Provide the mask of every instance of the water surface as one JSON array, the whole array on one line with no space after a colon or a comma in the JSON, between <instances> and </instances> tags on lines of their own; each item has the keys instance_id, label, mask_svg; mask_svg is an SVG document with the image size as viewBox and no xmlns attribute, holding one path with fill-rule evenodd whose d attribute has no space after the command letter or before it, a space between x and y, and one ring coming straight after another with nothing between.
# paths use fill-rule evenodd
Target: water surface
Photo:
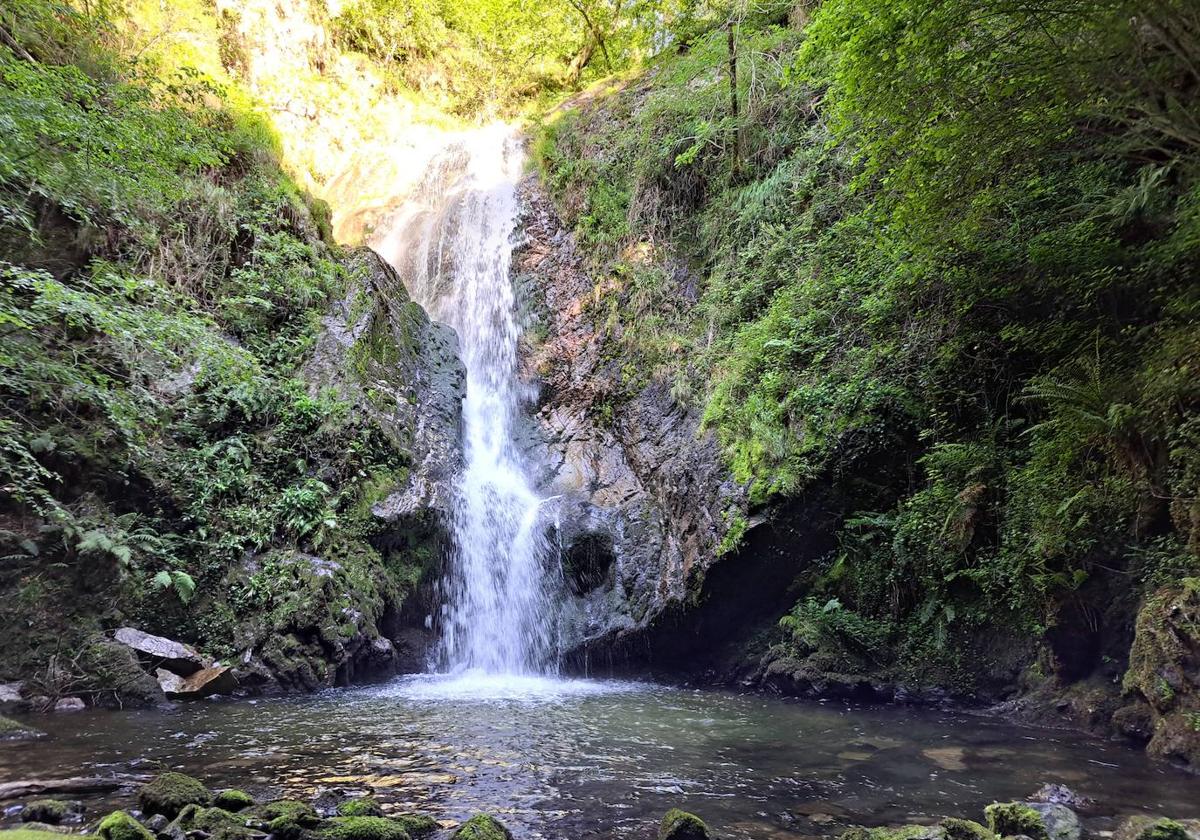
<instances>
[{"instance_id":1,"label":"water surface","mask_svg":"<svg viewBox=\"0 0 1200 840\"><path fill-rule=\"evenodd\" d=\"M196 774L214 787L239 786L259 796L313 796L323 789L366 790L399 809L419 809L445 820L460 820L481 809L498 813L522 837L651 837L651 828L670 806L695 810L727 839L786 838L836 834L842 825L928 821L943 815L975 816L991 801L1026 796L1045 782L1061 782L1101 804L1083 816L1094 829L1109 827L1115 814L1141 812L1200 817L1200 782L1122 745L1064 732L1021 728L974 715L888 707L870 708L620 682L491 677L455 679L421 676L404 678L376 687L336 690L309 697L195 704L170 712L86 712L37 719L54 737L34 744L0 744L0 780L123 770L154 772L159 765ZM119 796L94 807L124 803Z\"/></svg>"}]
</instances>

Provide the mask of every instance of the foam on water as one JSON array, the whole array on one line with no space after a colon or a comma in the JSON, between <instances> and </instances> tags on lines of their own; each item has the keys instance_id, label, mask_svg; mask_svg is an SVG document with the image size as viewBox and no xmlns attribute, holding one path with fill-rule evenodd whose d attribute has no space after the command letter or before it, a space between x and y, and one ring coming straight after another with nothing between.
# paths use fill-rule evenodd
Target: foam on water
<instances>
[{"instance_id":1,"label":"foam on water","mask_svg":"<svg viewBox=\"0 0 1200 840\"><path fill-rule=\"evenodd\" d=\"M494 674L476 670L455 674L423 674L404 677L380 689L379 694L420 702L456 702L460 701L538 703L553 703L571 699L591 696L643 692L662 688L647 683L609 680L567 679L550 676L511 674Z\"/></svg>"}]
</instances>

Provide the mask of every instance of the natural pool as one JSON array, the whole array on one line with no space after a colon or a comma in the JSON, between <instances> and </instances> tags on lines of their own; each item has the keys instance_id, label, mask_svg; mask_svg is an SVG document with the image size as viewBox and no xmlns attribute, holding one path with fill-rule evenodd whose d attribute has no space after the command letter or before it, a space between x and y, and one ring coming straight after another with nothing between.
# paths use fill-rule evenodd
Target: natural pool
<instances>
[{"instance_id":1,"label":"natural pool","mask_svg":"<svg viewBox=\"0 0 1200 840\"><path fill-rule=\"evenodd\" d=\"M698 813L725 838L784 838L836 834L841 825L928 821L945 815L978 816L989 801L1026 797L1045 782L1062 782L1098 804L1080 815L1096 831L1111 826L1113 816L1142 811L1182 817L1200 816L1200 779L1152 762L1128 747L1071 733L1017 727L994 719L962 713L891 707L862 707L624 682L498 678L458 679L417 676L378 686L325 692L314 696L186 705L173 712L86 712L35 719L53 737L36 742L0 744L0 780L181 769L216 787L238 786L260 796L314 796L322 787L372 790L379 800L454 821L484 809L498 814L520 837L647 837L666 809L678 806ZM127 803L115 795L91 809Z\"/></svg>"}]
</instances>

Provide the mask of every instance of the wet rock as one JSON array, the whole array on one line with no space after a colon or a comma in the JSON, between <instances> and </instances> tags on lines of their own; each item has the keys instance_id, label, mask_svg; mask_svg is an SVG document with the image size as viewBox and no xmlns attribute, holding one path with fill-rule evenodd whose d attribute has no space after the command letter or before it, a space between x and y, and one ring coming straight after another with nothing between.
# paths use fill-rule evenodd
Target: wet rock
<instances>
[{"instance_id":1,"label":"wet rock","mask_svg":"<svg viewBox=\"0 0 1200 840\"><path fill-rule=\"evenodd\" d=\"M476 814L469 819L456 830L453 836L454 840L514 840L511 832L495 818L488 814Z\"/></svg>"},{"instance_id":2,"label":"wet rock","mask_svg":"<svg viewBox=\"0 0 1200 840\"><path fill-rule=\"evenodd\" d=\"M160 814L172 820L176 818L184 808L190 805L208 805L213 797L206 787L198 779L176 772L166 772L142 787L138 795L138 801L142 811L147 814Z\"/></svg>"},{"instance_id":3,"label":"wet rock","mask_svg":"<svg viewBox=\"0 0 1200 840\"><path fill-rule=\"evenodd\" d=\"M66 697L58 700L54 706L54 712L59 713L68 713L81 711L87 708L83 700L77 697Z\"/></svg>"},{"instance_id":4,"label":"wet rock","mask_svg":"<svg viewBox=\"0 0 1200 840\"><path fill-rule=\"evenodd\" d=\"M193 674L208 666L210 662L192 647L163 637L152 635L131 627L123 627L114 632L114 640L134 651L154 668L160 668L183 677Z\"/></svg>"},{"instance_id":5,"label":"wet rock","mask_svg":"<svg viewBox=\"0 0 1200 840\"><path fill-rule=\"evenodd\" d=\"M154 835L126 812L120 811L115 811L106 816L99 824L97 828L97 833L102 840L155 840Z\"/></svg>"},{"instance_id":6,"label":"wet rock","mask_svg":"<svg viewBox=\"0 0 1200 840\"><path fill-rule=\"evenodd\" d=\"M166 817L160 814L154 814L145 819L143 823L147 829L151 831L157 835L163 832L170 824L170 820Z\"/></svg>"},{"instance_id":7,"label":"wet rock","mask_svg":"<svg viewBox=\"0 0 1200 840\"><path fill-rule=\"evenodd\" d=\"M705 823L698 817L688 812L678 809L671 809L664 817L660 825L657 836L658 840L709 840L709 832Z\"/></svg>"},{"instance_id":8,"label":"wet rock","mask_svg":"<svg viewBox=\"0 0 1200 840\"><path fill-rule=\"evenodd\" d=\"M1076 809L1088 807L1092 804L1088 798L1080 796L1065 785L1054 783L1046 783L1029 799L1033 802L1047 803L1061 805Z\"/></svg>"},{"instance_id":9,"label":"wet rock","mask_svg":"<svg viewBox=\"0 0 1200 840\"><path fill-rule=\"evenodd\" d=\"M265 835L247 824L247 820L240 816L218 807L205 807L195 804L191 804L184 807L176 818L164 832L173 837L179 833L189 838L214 837L220 840L257 840Z\"/></svg>"}]
</instances>

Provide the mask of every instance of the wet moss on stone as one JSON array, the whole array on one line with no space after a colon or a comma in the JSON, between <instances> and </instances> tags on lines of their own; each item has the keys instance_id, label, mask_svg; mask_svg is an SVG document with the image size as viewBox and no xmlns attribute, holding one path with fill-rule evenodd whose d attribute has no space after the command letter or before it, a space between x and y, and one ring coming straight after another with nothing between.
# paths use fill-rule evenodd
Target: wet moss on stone
<instances>
[{"instance_id":1,"label":"wet moss on stone","mask_svg":"<svg viewBox=\"0 0 1200 840\"><path fill-rule=\"evenodd\" d=\"M1164 818L1155 821L1140 832L1136 840L1191 840L1189 833L1184 825L1173 820Z\"/></svg>"},{"instance_id":2,"label":"wet moss on stone","mask_svg":"<svg viewBox=\"0 0 1200 840\"><path fill-rule=\"evenodd\" d=\"M384 817L374 816L348 816L346 817L336 817L328 821L321 831L321 836L327 840L410 840L410 835L401 823Z\"/></svg>"},{"instance_id":3,"label":"wet moss on stone","mask_svg":"<svg viewBox=\"0 0 1200 840\"><path fill-rule=\"evenodd\" d=\"M941 821L940 826L948 840L995 840L995 835L989 829L977 822L970 820L954 818L946 818Z\"/></svg>"},{"instance_id":4,"label":"wet moss on stone","mask_svg":"<svg viewBox=\"0 0 1200 840\"><path fill-rule=\"evenodd\" d=\"M1015 802L993 803L985 808L985 816L992 832L1002 837L1017 836L1024 836L1037 840L1049 840L1048 834L1040 814L1030 806Z\"/></svg>"},{"instance_id":5,"label":"wet moss on stone","mask_svg":"<svg viewBox=\"0 0 1200 840\"><path fill-rule=\"evenodd\" d=\"M406 814L393 817L395 821L401 824L412 837L422 837L438 831L441 827L436 820L424 815Z\"/></svg>"},{"instance_id":6,"label":"wet moss on stone","mask_svg":"<svg viewBox=\"0 0 1200 840\"><path fill-rule=\"evenodd\" d=\"M237 812L251 807L255 804L253 798L241 790L233 789L221 791L215 795L213 802L214 806L230 812Z\"/></svg>"},{"instance_id":7,"label":"wet moss on stone","mask_svg":"<svg viewBox=\"0 0 1200 840\"><path fill-rule=\"evenodd\" d=\"M453 836L454 840L512 840L512 836L506 827L490 814L478 814L473 816L459 827Z\"/></svg>"},{"instance_id":8,"label":"wet moss on stone","mask_svg":"<svg viewBox=\"0 0 1200 840\"><path fill-rule=\"evenodd\" d=\"M115 811L106 816L99 824L97 830L98 836L104 840L155 840L154 835L129 814L123 811Z\"/></svg>"},{"instance_id":9,"label":"wet moss on stone","mask_svg":"<svg viewBox=\"0 0 1200 840\"><path fill-rule=\"evenodd\" d=\"M383 817L384 813L378 802L372 797L364 797L356 799L352 799L340 804L337 809L338 816L346 817L360 817L364 816Z\"/></svg>"},{"instance_id":10,"label":"wet moss on stone","mask_svg":"<svg viewBox=\"0 0 1200 840\"><path fill-rule=\"evenodd\" d=\"M63 822L74 809L73 804L65 801L50 799L33 800L26 804L20 814L21 821L28 823L33 822L51 825L57 825Z\"/></svg>"},{"instance_id":11,"label":"wet moss on stone","mask_svg":"<svg viewBox=\"0 0 1200 840\"><path fill-rule=\"evenodd\" d=\"M699 817L680 809L671 809L664 817L660 825L658 836L658 840L708 840L709 834L707 826Z\"/></svg>"},{"instance_id":12,"label":"wet moss on stone","mask_svg":"<svg viewBox=\"0 0 1200 840\"><path fill-rule=\"evenodd\" d=\"M0 715L0 741L11 740L22 740L42 737L44 733L16 721L10 718Z\"/></svg>"},{"instance_id":13,"label":"wet moss on stone","mask_svg":"<svg viewBox=\"0 0 1200 840\"><path fill-rule=\"evenodd\" d=\"M160 814L174 820L187 805L208 805L212 799L211 793L199 780L181 773L169 772L161 775L143 787L139 793L138 800L142 811L148 814Z\"/></svg>"},{"instance_id":14,"label":"wet moss on stone","mask_svg":"<svg viewBox=\"0 0 1200 840\"><path fill-rule=\"evenodd\" d=\"M64 835L55 831L20 828L22 829L0 830L0 840L63 840ZM95 840L95 835L86 834L82 835L74 834L70 836L71 840Z\"/></svg>"}]
</instances>

